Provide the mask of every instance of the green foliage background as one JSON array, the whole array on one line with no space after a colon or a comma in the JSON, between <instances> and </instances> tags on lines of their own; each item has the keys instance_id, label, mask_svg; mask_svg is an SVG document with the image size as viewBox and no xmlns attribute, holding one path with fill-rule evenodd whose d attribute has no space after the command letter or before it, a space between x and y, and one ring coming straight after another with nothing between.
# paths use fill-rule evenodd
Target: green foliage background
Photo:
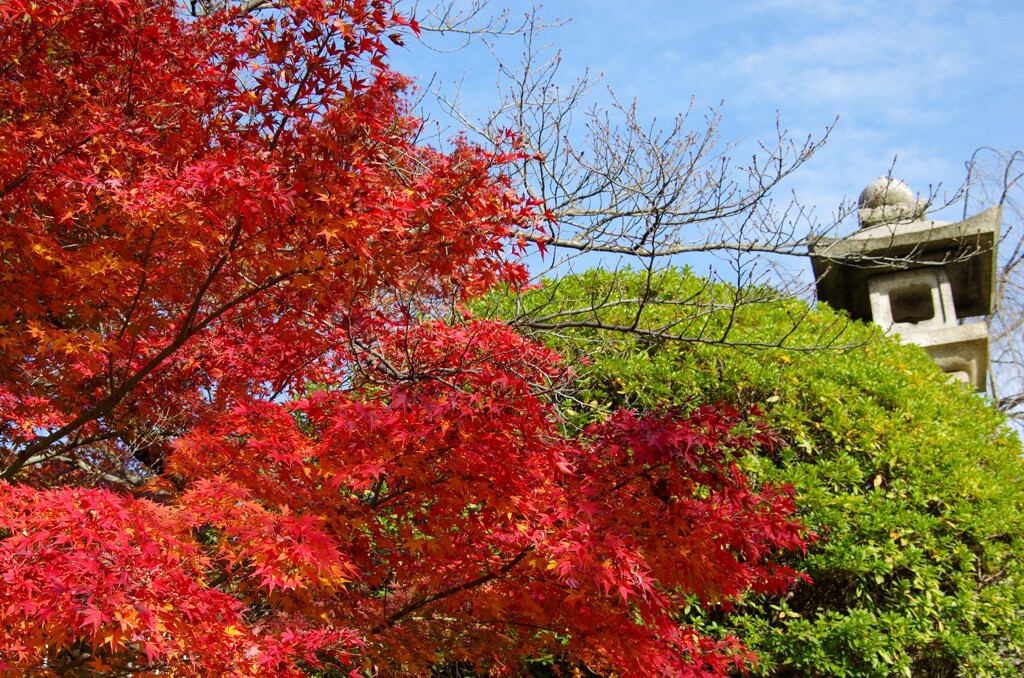
<instances>
[{"instance_id":1,"label":"green foliage background","mask_svg":"<svg viewBox=\"0 0 1024 678\"><path fill-rule=\"evenodd\" d=\"M947 380L921 349L904 345L821 305L816 309L765 290L739 290L708 283L684 270L669 270L652 281L640 272L594 272L549 283L548 288L497 304L498 314L539 317L601 303L601 290L616 289L616 297L651 301L642 313L627 303L567 317L581 326L543 336L577 366L579 378L562 408L572 423L581 424L617 407L644 409L715 402L760 407L787 444L775 454L745 459L747 470L761 482L793 485L803 521L819 538L794 565L814 579L784 599L748 599L730 616L690 609L691 623L720 632L736 632L762 657L752 673L764 676L1018 676L1024 674L1024 473L1020 442L986 400ZM716 339L726 336L733 346L607 333L586 326L599 322L665 329L684 335ZM698 304L676 304L678 300L713 302L721 308L710 312ZM729 310L738 294L751 303Z\"/></svg>"}]
</instances>

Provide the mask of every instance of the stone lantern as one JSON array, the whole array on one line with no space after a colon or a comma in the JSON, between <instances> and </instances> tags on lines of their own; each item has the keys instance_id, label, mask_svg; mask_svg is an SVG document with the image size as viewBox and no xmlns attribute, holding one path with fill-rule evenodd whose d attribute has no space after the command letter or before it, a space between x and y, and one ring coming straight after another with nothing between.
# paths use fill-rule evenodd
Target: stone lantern
<instances>
[{"instance_id":1,"label":"stone lantern","mask_svg":"<svg viewBox=\"0 0 1024 678\"><path fill-rule=\"evenodd\" d=\"M858 232L841 239L821 239L812 246L810 254L820 300L849 313L854 318L873 322L906 341L924 347L944 371L981 392L986 388L988 353L988 326L985 317L992 312L995 291L996 249L1001 221L1001 208L994 207L963 221L954 223L926 219L924 202L917 200L905 182L883 177L870 184L860 195L858 214L861 226Z\"/></svg>"}]
</instances>

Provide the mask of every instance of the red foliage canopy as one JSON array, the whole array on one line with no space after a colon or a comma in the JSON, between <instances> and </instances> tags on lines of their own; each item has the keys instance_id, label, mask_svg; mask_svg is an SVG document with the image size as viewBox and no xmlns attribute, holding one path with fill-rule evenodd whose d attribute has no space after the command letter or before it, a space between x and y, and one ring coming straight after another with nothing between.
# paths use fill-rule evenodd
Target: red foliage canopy
<instances>
[{"instance_id":1,"label":"red foliage canopy","mask_svg":"<svg viewBox=\"0 0 1024 678\"><path fill-rule=\"evenodd\" d=\"M523 268L505 257L510 231L534 221L534 206L519 199L499 170L517 151L511 134L504 150L486 151L459 141L446 153L417 144L418 123L404 111L404 80L386 68L384 40L395 28L416 29L381 0L298 0L250 14L231 9L195 19L171 2L151 0L9 0L0 11L0 402L0 670L39 676L72 671L230 675L299 675L325 665L359 674L413 675L452 661L501 674L542 653L620 674L715 675L747 659L738 640L712 641L675 622L675 611L686 594L719 605L748 590L781 591L796 575L771 563L772 552L802 546L786 493L750 489L733 456L774 441L737 412L720 409L644 416L622 413L574 438L566 435L544 393L567 376L556 356L496 323L433 321L497 282L523 282Z\"/></svg>"}]
</instances>

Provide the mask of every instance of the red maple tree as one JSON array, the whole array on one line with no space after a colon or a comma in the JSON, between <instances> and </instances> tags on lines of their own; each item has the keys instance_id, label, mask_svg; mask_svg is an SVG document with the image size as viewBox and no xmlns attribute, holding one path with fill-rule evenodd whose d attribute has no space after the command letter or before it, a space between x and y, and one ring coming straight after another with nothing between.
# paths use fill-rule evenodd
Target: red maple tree
<instances>
[{"instance_id":1,"label":"red maple tree","mask_svg":"<svg viewBox=\"0 0 1024 678\"><path fill-rule=\"evenodd\" d=\"M797 575L771 562L773 552L803 545L787 493L752 489L734 462L737 454L775 444L770 434L740 414L720 407L643 416L622 412L576 436L566 435L545 393L569 376L555 355L494 322L454 321L461 302L499 282L522 283L525 269L507 256L509 233L534 222L536 208L516 195L500 168L518 153L513 134L492 152L458 141L446 153L417 144L418 123L405 109L406 80L387 69L385 43L396 30L417 30L382 0L293 0L190 16L170 0L10 0L0 6L0 555L0 670L13 675L104 673L146 675L301 675L327 667L358 675L415 675L454 662L494 673L515 673L529 657L548 656L626 675L720 675L749 659L737 639L713 641L676 622L679 602L689 595L718 606L747 591L782 591Z\"/></svg>"}]
</instances>

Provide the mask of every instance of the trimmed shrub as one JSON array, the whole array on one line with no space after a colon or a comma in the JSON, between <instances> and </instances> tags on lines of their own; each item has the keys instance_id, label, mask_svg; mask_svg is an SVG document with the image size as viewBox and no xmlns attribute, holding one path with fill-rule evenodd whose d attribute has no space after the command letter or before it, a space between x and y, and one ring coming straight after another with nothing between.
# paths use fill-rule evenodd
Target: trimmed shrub
<instances>
[{"instance_id":1,"label":"trimmed shrub","mask_svg":"<svg viewBox=\"0 0 1024 678\"><path fill-rule=\"evenodd\" d=\"M567 329L545 336L548 343L578 364L579 378L562 407L569 423L579 426L619 406L643 410L721 402L760 408L787 444L773 455L746 458L744 467L762 483L793 485L804 521L819 537L804 557L790 563L813 579L783 599L747 598L731 616L703 613L697 605L681 612L705 630L739 635L761 658L751 671L760 676L1019 676L1024 670L1024 471L1019 440L985 399L948 380L921 349L882 335L877 327L855 322L821 304L815 309L765 290L739 290L711 284L685 270L669 270L651 281L638 272L593 272L564 279L518 299L517 314L550 314L588 305L600 290L615 284L622 298L648 298L637 327L651 329L671 325L674 333L705 338L690 342L603 332L592 328ZM609 305L577 317L608 323L633 323L636 307ZM738 295L748 304L729 310ZM725 336L732 345L705 343ZM721 307L709 312L707 302Z\"/></svg>"}]
</instances>

